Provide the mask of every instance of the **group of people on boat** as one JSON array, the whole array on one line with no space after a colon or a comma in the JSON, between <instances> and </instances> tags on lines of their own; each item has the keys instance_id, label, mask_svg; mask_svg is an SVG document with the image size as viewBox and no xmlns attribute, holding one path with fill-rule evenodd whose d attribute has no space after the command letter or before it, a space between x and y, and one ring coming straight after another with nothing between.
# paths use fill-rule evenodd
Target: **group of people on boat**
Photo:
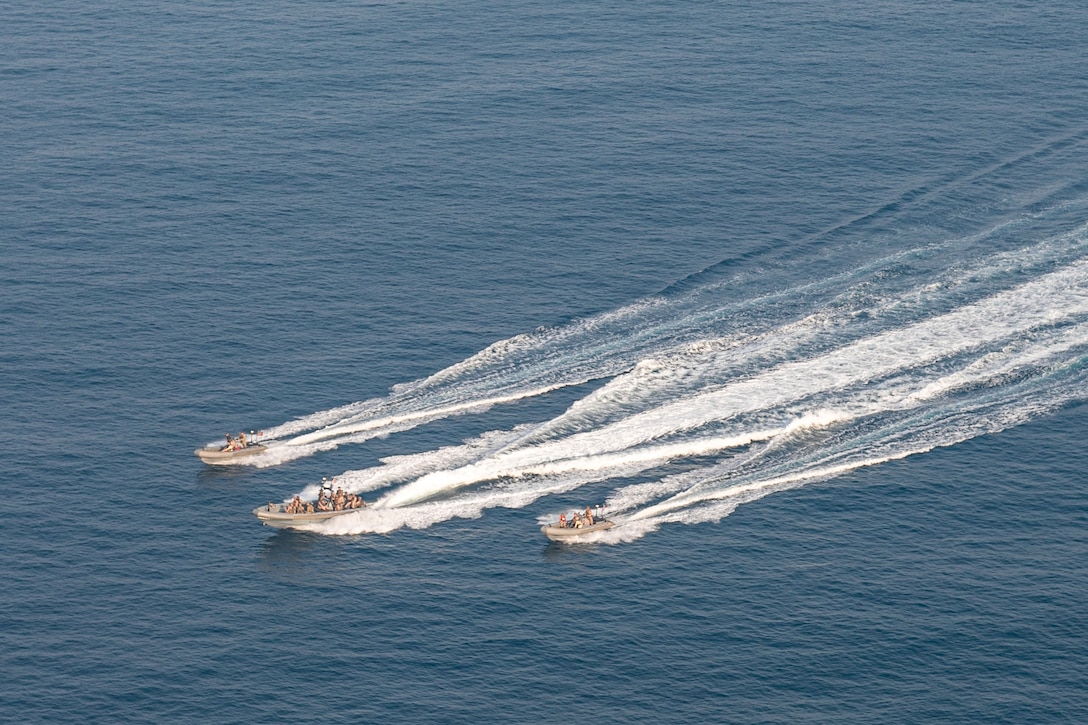
<instances>
[{"instance_id":1,"label":"group of people on boat","mask_svg":"<svg viewBox=\"0 0 1088 725\"><path fill-rule=\"evenodd\" d=\"M315 513L314 502L306 501L302 501L299 495L295 495L293 499L284 507L284 512L288 514L292 514ZM270 504L269 508L272 509L276 504Z\"/></svg>"},{"instance_id":2,"label":"group of people on boat","mask_svg":"<svg viewBox=\"0 0 1088 725\"><path fill-rule=\"evenodd\" d=\"M298 514L333 511L344 511L362 508L366 505L362 498L353 493L349 493L338 487L333 491L332 485L323 478L321 491L316 503L311 501L303 501L298 494L285 506L284 512L288 514ZM268 507L272 510L273 504Z\"/></svg>"},{"instance_id":3,"label":"group of people on boat","mask_svg":"<svg viewBox=\"0 0 1088 725\"><path fill-rule=\"evenodd\" d=\"M604 520L605 509L604 504L592 506L586 506L585 511L581 513L575 512L569 519L565 512L559 516L559 527L564 528L582 528L593 526L596 522Z\"/></svg>"},{"instance_id":4,"label":"group of people on boat","mask_svg":"<svg viewBox=\"0 0 1088 725\"><path fill-rule=\"evenodd\" d=\"M333 494L332 485L323 485L317 503L317 509L320 511L337 511L355 509L361 508L365 505L362 498L353 493L346 492L339 486Z\"/></svg>"},{"instance_id":5,"label":"group of people on boat","mask_svg":"<svg viewBox=\"0 0 1088 725\"><path fill-rule=\"evenodd\" d=\"M226 452L241 450L252 444L247 440L245 432L243 431L239 433L237 438L232 437L230 433L226 433L226 445L219 450ZM254 431L250 431L251 437Z\"/></svg>"}]
</instances>

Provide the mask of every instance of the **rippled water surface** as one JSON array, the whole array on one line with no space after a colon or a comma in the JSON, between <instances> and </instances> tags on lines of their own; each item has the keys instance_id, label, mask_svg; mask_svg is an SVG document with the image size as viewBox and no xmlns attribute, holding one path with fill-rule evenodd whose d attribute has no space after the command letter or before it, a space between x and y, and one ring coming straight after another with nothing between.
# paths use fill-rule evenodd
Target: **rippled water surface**
<instances>
[{"instance_id":1,"label":"rippled water surface","mask_svg":"<svg viewBox=\"0 0 1088 725\"><path fill-rule=\"evenodd\" d=\"M17 722L545 722L1075 722L1088 720L1088 493L1082 432L1088 419L1088 89L1083 50L1088 12L1080 3L625 3L229 3L17 4L0 9L0 440L5 441L0 614L0 718ZM261 527L252 508L295 495L316 496L322 476L366 498L369 507L303 533ZM547 543L538 526L587 504L605 503L616 527L570 546ZM205 467L192 450L241 429L263 429L269 450L241 466Z\"/></svg>"}]
</instances>

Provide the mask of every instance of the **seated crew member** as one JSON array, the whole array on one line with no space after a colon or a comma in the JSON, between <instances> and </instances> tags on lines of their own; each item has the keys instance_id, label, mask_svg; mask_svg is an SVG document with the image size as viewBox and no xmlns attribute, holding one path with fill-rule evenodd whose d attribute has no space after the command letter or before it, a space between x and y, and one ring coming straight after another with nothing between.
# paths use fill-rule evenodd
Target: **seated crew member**
<instances>
[{"instance_id":1,"label":"seated crew member","mask_svg":"<svg viewBox=\"0 0 1088 725\"><path fill-rule=\"evenodd\" d=\"M584 518L586 525L591 526L594 524L594 519L593 515L589 506L587 504L584 514Z\"/></svg>"},{"instance_id":2,"label":"seated crew member","mask_svg":"<svg viewBox=\"0 0 1088 725\"><path fill-rule=\"evenodd\" d=\"M246 439L245 433L243 430L239 435L239 447L244 448L248 446Z\"/></svg>"}]
</instances>

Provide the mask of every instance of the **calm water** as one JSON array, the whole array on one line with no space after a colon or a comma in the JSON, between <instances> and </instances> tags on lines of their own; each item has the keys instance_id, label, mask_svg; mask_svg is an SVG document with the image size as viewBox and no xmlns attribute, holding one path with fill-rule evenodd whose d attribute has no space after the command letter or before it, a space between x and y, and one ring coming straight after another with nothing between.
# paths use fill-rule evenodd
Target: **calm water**
<instances>
[{"instance_id":1,"label":"calm water","mask_svg":"<svg viewBox=\"0 0 1088 725\"><path fill-rule=\"evenodd\" d=\"M4 441L0 618L0 719L15 722L537 722L568 717L604 722L1075 722L1088 720L1088 454L1088 76L1083 57L1088 8L1079 2L829 3L435 3L17 3L0 9L0 437ZM314 489L323 475L363 495L373 507L314 532L276 532L257 524L252 507ZM618 526L580 546L547 545L537 527L558 512L605 500ZM251 466L208 468L191 451L245 427L268 430L274 444Z\"/></svg>"}]
</instances>

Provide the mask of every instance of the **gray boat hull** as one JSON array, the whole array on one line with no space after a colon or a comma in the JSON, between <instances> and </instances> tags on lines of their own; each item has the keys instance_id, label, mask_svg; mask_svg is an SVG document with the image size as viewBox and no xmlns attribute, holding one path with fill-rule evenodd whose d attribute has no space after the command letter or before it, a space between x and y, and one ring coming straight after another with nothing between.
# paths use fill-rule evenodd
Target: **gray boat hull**
<instances>
[{"instance_id":1,"label":"gray boat hull","mask_svg":"<svg viewBox=\"0 0 1088 725\"><path fill-rule=\"evenodd\" d=\"M540 529L548 539L554 541L577 541L578 538L588 534L607 530L614 527L614 522L607 520L599 520L591 526L585 526L580 528L566 527L559 526L558 523L544 526Z\"/></svg>"},{"instance_id":2,"label":"gray boat hull","mask_svg":"<svg viewBox=\"0 0 1088 725\"><path fill-rule=\"evenodd\" d=\"M310 513L291 514L286 513L282 504L272 504L268 506L262 506L253 510L254 515L266 526L283 529L305 529L333 518L363 509L345 509L337 511L317 511Z\"/></svg>"}]
</instances>

